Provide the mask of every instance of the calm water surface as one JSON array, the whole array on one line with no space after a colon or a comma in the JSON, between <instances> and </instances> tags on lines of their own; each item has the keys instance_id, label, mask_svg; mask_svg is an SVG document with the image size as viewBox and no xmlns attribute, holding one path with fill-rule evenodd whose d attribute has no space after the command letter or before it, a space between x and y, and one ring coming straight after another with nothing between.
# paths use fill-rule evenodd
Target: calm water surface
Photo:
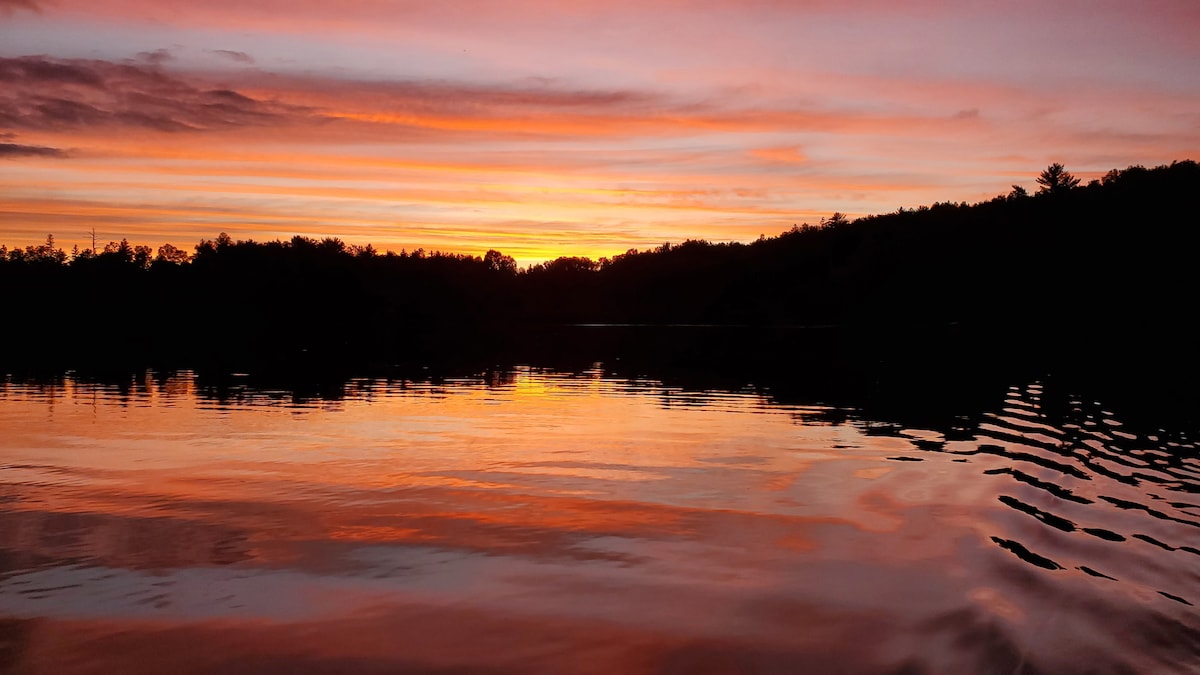
<instances>
[{"instance_id":1,"label":"calm water surface","mask_svg":"<svg viewBox=\"0 0 1200 675\"><path fill-rule=\"evenodd\" d=\"M332 401L243 387L209 392L190 373L136 379L121 388L64 378L51 384L0 384L0 673L378 672L491 673L1196 673L1200 665L1200 460L1192 438L1163 431L1133 432L1099 402L1064 397L1050 402L1037 382L1016 385L980 418L942 430L909 428L830 407L782 405L755 391L689 393L656 383L522 369L445 383L354 380Z\"/></svg>"}]
</instances>

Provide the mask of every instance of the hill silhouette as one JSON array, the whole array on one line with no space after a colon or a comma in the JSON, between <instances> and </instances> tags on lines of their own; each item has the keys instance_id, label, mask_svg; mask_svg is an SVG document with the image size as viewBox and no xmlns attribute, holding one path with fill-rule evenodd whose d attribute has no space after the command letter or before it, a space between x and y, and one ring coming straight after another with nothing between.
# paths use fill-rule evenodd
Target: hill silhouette
<instances>
[{"instance_id":1,"label":"hill silhouette","mask_svg":"<svg viewBox=\"0 0 1200 675\"><path fill-rule=\"evenodd\" d=\"M61 251L50 236L43 245L0 250L0 280L8 320L0 335L0 364L12 368L41 363L69 368L88 363L214 363L235 367L329 361L392 363L419 360L437 352L481 353L498 345L535 345L545 349L560 326L575 324L707 325L752 327L764 335L829 325L911 343L913 333L951 324L973 335L1003 334L1008 345L1093 354L1129 347L1122 356L1190 353L1191 335L1183 330L1197 286L1194 270L1197 240L1194 195L1200 194L1200 166L1189 160L1155 168L1129 167L1082 186L1058 164L1039 175L1040 191L1032 196L1020 188L976 205L948 202L850 221L840 214L747 244L691 241L594 260L564 257L520 271L511 258L493 250L481 257L433 252L379 252L370 246L350 246L337 239L254 242L221 237L196 244L192 255L167 243L156 251L115 241L100 251Z\"/></svg>"}]
</instances>

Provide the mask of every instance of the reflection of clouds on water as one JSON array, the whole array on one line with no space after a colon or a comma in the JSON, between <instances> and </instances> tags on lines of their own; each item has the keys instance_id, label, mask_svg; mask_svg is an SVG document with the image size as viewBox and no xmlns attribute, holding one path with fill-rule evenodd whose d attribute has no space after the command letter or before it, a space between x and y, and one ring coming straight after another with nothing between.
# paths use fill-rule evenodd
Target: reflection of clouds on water
<instances>
[{"instance_id":1,"label":"reflection of clouds on water","mask_svg":"<svg viewBox=\"0 0 1200 675\"><path fill-rule=\"evenodd\" d=\"M1187 545L1175 546L1159 540L1195 541L1200 522L1179 494L1194 491L1200 478L1193 444L1163 445L1158 438L1114 429L1124 426L1098 403L1066 397L1062 405L1041 405L1043 391L1040 387L1012 388L1001 412L987 415L988 424L980 425L979 437L1000 442L980 444L977 449L1009 463L984 470L990 475L1007 476L1012 482L997 501L1038 522L1039 526L1008 518L1009 529L1031 540L1025 544L996 537L996 541L1025 561L1046 568L1072 567L1098 579L1129 581L1134 587L1127 592L1143 595L1146 590L1168 592L1154 585L1186 583L1186 569L1200 561L1186 559L1188 553L1200 556L1200 550ZM1181 555L1165 556L1147 549L1140 542Z\"/></svg>"},{"instance_id":2,"label":"reflection of clouds on water","mask_svg":"<svg viewBox=\"0 0 1200 675\"><path fill-rule=\"evenodd\" d=\"M214 406L187 374L112 389L67 378L48 385L4 384L0 397L0 614L24 638L82 647L90 638L125 641L129 651L94 657L179 667L204 639L228 648L226 659L254 657L301 672L367 660L381 670L495 666L502 672L561 671L578 650L595 650L596 662L629 673L724 664L789 671L818 662L862 672L971 672L986 664L1054 672L1091 669L1172 672L1194 654L1196 540L1200 462L1189 438L1160 429L1145 435L1101 406L1039 385L1013 388L990 409L942 430L867 418L857 410L784 405L753 391L682 394L654 383L528 370L449 383L353 381L331 405L243 387ZM163 632L184 635L174 662L140 656L136 639L170 641ZM0 657L70 673L71 665L37 649ZM544 647L557 634L559 652Z\"/></svg>"}]
</instances>

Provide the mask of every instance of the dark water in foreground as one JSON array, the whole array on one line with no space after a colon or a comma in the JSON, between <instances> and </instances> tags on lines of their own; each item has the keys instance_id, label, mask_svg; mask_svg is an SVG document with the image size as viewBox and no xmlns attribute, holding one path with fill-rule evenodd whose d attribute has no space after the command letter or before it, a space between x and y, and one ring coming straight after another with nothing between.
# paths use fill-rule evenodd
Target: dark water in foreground
<instances>
[{"instance_id":1,"label":"dark water in foreground","mask_svg":"<svg viewBox=\"0 0 1200 675\"><path fill-rule=\"evenodd\" d=\"M605 376L601 370L570 375L527 369L443 382L351 380L332 401L236 386L213 393L187 373L111 386L65 378L50 384L3 383L0 394L0 672L23 673L516 673L1195 673L1200 664L1200 461L1195 440L1179 433L1131 428L1100 403L1021 381L980 416L943 429L910 428L845 409L785 404L753 390L699 392Z\"/></svg>"}]
</instances>

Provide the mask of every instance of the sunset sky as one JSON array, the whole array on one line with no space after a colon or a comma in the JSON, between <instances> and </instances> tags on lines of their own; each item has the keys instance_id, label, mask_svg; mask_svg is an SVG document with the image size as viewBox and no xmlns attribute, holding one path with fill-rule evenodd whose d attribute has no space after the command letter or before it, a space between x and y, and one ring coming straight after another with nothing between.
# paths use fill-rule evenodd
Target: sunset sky
<instances>
[{"instance_id":1,"label":"sunset sky","mask_svg":"<svg viewBox=\"0 0 1200 675\"><path fill-rule=\"evenodd\" d=\"M1195 0L914 1L762 0L203 0L0 0L0 244L27 246L54 232L61 246L89 246L92 227L100 240L186 247L224 231L236 238L336 237L382 249L422 248L476 254L496 247L524 264L562 255L601 256L692 238L747 241L840 211L855 216L944 201L979 201L1025 184L1053 160L1086 179L1133 164L1155 165L1200 156L1200 3Z\"/></svg>"}]
</instances>

